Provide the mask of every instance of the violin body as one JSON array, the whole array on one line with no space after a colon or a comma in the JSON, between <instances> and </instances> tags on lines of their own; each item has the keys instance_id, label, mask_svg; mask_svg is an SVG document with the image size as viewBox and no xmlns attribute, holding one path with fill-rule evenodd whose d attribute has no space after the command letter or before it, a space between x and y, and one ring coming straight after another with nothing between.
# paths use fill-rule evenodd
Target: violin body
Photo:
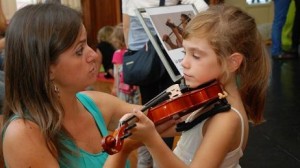
<instances>
[{"instance_id":1,"label":"violin body","mask_svg":"<svg viewBox=\"0 0 300 168\"><path fill-rule=\"evenodd\" d=\"M158 125L166 121L174 118L175 119L185 115L197 109L211 101L219 99L218 93L222 93L223 91L219 83L216 82L204 88L202 88L185 93L179 97L176 98L172 100L167 100L164 102L156 106L149 109L148 112L147 116L153 121L155 125Z\"/></svg>"}]
</instances>

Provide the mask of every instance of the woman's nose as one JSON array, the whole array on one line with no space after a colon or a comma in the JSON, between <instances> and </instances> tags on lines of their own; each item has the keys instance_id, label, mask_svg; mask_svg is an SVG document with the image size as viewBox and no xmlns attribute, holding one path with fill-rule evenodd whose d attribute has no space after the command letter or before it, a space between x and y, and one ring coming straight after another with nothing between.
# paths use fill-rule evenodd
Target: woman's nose
<instances>
[{"instance_id":1,"label":"woman's nose","mask_svg":"<svg viewBox=\"0 0 300 168\"><path fill-rule=\"evenodd\" d=\"M93 61L98 60L100 59L98 54L91 48L89 46L88 56L87 61L89 62Z\"/></svg>"}]
</instances>

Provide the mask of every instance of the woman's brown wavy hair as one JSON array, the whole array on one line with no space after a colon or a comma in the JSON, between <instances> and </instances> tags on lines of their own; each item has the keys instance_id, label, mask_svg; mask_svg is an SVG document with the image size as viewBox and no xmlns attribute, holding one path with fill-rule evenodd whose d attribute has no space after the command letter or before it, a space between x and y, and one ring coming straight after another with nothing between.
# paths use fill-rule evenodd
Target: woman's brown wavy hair
<instances>
[{"instance_id":1,"label":"woman's brown wavy hair","mask_svg":"<svg viewBox=\"0 0 300 168\"><path fill-rule=\"evenodd\" d=\"M49 149L59 162L64 158L64 151L68 149L61 143L66 134L62 135L62 132L65 132L62 124L64 112L60 103L58 97L55 93L50 77L50 65L55 64L60 54L67 50L75 41L79 33L82 26L81 14L75 10L59 4L49 4L39 4L26 6L16 12L10 22L6 35L6 45L5 50L6 54L5 65L5 91L4 114L4 122L7 122L12 115L17 115L23 118L29 117L34 122L38 125L44 136L47 142Z\"/></svg>"}]
</instances>

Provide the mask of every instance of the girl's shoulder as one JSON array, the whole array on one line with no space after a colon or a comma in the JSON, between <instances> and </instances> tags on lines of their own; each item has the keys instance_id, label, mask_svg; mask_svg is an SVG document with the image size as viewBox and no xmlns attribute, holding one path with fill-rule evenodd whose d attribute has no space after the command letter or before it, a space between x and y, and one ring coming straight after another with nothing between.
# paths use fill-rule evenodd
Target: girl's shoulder
<instances>
[{"instance_id":1,"label":"girl's shoulder","mask_svg":"<svg viewBox=\"0 0 300 168\"><path fill-rule=\"evenodd\" d=\"M230 110L226 112L222 112L215 115L208 119L206 123L205 122L204 127L206 131L211 130L221 129L221 130L225 131L226 128L226 131L231 131L235 132L237 130L235 129L240 129L242 124L240 115L239 115L232 109L230 109Z\"/></svg>"},{"instance_id":2,"label":"girl's shoulder","mask_svg":"<svg viewBox=\"0 0 300 168\"><path fill-rule=\"evenodd\" d=\"M215 115L207 120L203 127L203 138L208 140L209 141L220 141L214 143L218 144L222 144L222 148L226 151L231 151L235 149L242 143L243 147L244 141L243 139L247 140L248 130L248 125L244 123L248 123L240 112L232 108L232 109L226 112L222 112Z\"/></svg>"}]
</instances>

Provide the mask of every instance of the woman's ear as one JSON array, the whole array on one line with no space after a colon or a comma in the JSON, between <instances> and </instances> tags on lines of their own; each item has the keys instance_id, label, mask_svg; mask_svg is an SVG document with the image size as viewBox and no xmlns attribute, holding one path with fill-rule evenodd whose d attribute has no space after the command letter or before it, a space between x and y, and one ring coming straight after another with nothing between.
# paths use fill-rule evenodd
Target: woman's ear
<instances>
[{"instance_id":1,"label":"woman's ear","mask_svg":"<svg viewBox=\"0 0 300 168\"><path fill-rule=\"evenodd\" d=\"M51 81L55 79L55 69L53 65L51 65L50 68L49 73L49 77Z\"/></svg>"},{"instance_id":2,"label":"woman's ear","mask_svg":"<svg viewBox=\"0 0 300 168\"><path fill-rule=\"evenodd\" d=\"M242 54L238 53L233 53L233 54L229 56L228 61L229 68L230 72L233 72L237 70L240 66L242 62L244 57L243 56Z\"/></svg>"}]
</instances>

